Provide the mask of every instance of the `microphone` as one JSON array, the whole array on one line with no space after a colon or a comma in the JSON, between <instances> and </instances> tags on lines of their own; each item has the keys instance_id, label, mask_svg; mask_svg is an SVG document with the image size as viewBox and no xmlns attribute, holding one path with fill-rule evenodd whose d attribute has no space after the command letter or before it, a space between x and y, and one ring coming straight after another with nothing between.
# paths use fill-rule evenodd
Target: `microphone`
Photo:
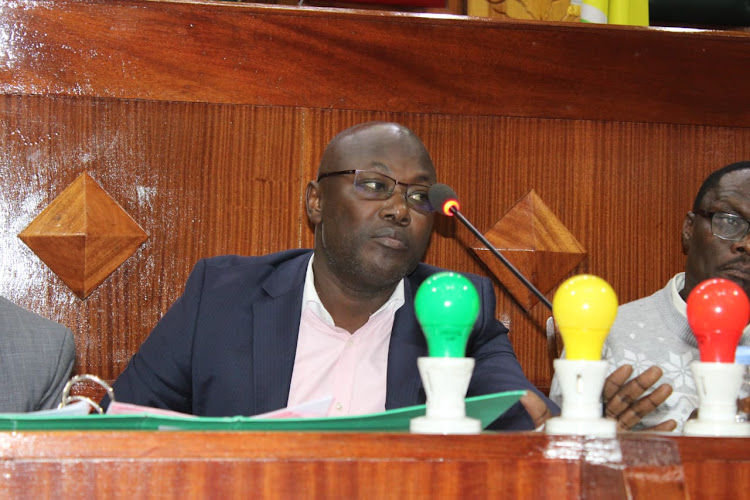
<instances>
[{"instance_id":1,"label":"microphone","mask_svg":"<svg viewBox=\"0 0 750 500\"><path fill-rule=\"evenodd\" d=\"M489 242L463 215L460 211L460 207L457 196L454 190L446 184L436 183L429 188L428 195L429 200L433 208L438 212L448 216L455 216L503 263L511 272L515 276L550 310L552 310L552 305L548 299Z\"/></svg>"}]
</instances>

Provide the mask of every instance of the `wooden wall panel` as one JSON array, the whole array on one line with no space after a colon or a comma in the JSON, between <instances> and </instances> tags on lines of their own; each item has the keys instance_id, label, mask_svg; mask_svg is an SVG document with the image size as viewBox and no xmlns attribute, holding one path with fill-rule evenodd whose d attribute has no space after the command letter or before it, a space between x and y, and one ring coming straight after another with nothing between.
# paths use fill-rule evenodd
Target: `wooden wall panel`
<instances>
[{"instance_id":1,"label":"wooden wall panel","mask_svg":"<svg viewBox=\"0 0 750 500\"><path fill-rule=\"evenodd\" d=\"M708 172L726 163L750 157L750 129L738 129L729 141L726 129L705 127L699 132L705 141L697 141L689 126L500 118L432 117L436 124L424 126L426 141L435 155L441 181L451 184L462 199L462 211L484 232L532 187L588 251L589 255L574 271L595 273L612 283L622 303L652 293L662 287L669 277L683 268L679 234L684 214L690 207L699 184ZM542 305L536 305L528 315L500 285L498 315L511 325L511 337L527 371L538 384L544 385L550 375L545 360L543 325L549 313ZM427 258L437 264L480 273L486 272L467 248L475 244L474 236L451 219L440 220ZM709 151L701 150L711 143Z\"/></svg>"},{"instance_id":2,"label":"wooden wall panel","mask_svg":"<svg viewBox=\"0 0 750 500\"><path fill-rule=\"evenodd\" d=\"M19 0L2 11L6 70L0 73L0 92L228 103L378 111L617 120L750 126L746 81L750 65L748 34L733 32L689 32L562 22L531 22L329 9L277 7L221 2L186 2L130 0Z\"/></svg>"},{"instance_id":3,"label":"wooden wall panel","mask_svg":"<svg viewBox=\"0 0 750 500\"><path fill-rule=\"evenodd\" d=\"M750 97L745 91L750 69L750 36L737 33L675 33L635 28L491 21L478 19L210 3L66 1L17 2L0 10L0 25L9 35L0 47L0 248L0 295L70 326L76 334L78 371L116 378L158 319L179 295L190 270L198 258L225 253L256 254L312 245L312 233L304 215L303 194L328 140L346 126L372 119L398 120L422 136L434 159L440 180L453 186L462 200L462 209L481 231L485 231L532 188L589 252L575 272L591 272L611 281L622 303L653 292L682 267L679 227L701 180L710 171L729 162L750 158ZM150 234L146 243L85 300L78 299L16 236L85 169ZM540 303L527 314L496 280L499 318L511 326L511 337L530 380L546 388L551 376L542 327L549 313ZM470 249L475 238L453 219L439 218L426 261L457 270L488 274Z\"/></svg>"},{"instance_id":4,"label":"wooden wall panel","mask_svg":"<svg viewBox=\"0 0 750 500\"><path fill-rule=\"evenodd\" d=\"M114 379L161 316L179 295L189 272L199 258L225 253L260 254L300 245L301 234L303 173L298 145L300 113L294 109L111 99L5 96L0 101L0 121L3 130L0 154L3 199L2 296L65 323L77 333L78 372L88 372ZM15 236L85 169L149 234L149 240L84 301L80 300Z\"/></svg>"}]
</instances>

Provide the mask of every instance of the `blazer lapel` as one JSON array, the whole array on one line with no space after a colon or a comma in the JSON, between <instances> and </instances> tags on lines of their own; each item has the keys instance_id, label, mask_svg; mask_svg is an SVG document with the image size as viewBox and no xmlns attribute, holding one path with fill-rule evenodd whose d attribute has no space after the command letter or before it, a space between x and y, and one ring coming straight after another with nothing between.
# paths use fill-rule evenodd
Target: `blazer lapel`
<instances>
[{"instance_id":1,"label":"blazer lapel","mask_svg":"<svg viewBox=\"0 0 750 500\"><path fill-rule=\"evenodd\" d=\"M389 346L386 395L386 410L425 403L426 399L417 365L417 358L427 355L427 347L425 339L414 312L414 291L409 279L406 279L404 289L405 303L396 313Z\"/></svg>"},{"instance_id":2,"label":"blazer lapel","mask_svg":"<svg viewBox=\"0 0 750 500\"><path fill-rule=\"evenodd\" d=\"M286 407L289 393L299 330L303 291L306 268L311 253L291 260L278 268L262 285L269 297L253 304L253 371L255 402L255 413L262 413Z\"/></svg>"}]
</instances>

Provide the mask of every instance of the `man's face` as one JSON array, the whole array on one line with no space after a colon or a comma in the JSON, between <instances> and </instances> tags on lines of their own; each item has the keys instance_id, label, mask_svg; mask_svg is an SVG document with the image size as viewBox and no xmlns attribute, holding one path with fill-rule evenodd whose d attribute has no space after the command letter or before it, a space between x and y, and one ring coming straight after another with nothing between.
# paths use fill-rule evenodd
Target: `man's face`
<instances>
[{"instance_id":1,"label":"man's face","mask_svg":"<svg viewBox=\"0 0 750 500\"><path fill-rule=\"evenodd\" d=\"M383 200L364 199L354 188L354 174L325 177L308 190L308 214L316 229L316 264L319 258L325 258L325 268L348 286L366 291L387 289L414 270L426 251L432 228L433 214L413 209L405 200L406 187L398 184L390 198ZM390 127L380 126L364 130L343 139L337 147L333 159L321 167L321 173L348 170L360 170L375 171L407 184L423 184L428 186L436 182L434 169L421 144ZM314 208L310 211L310 192Z\"/></svg>"},{"instance_id":2,"label":"man's face","mask_svg":"<svg viewBox=\"0 0 750 500\"><path fill-rule=\"evenodd\" d=\"M685 286L681 295L686 299L690 291L704 280L717 277L729 279L739 285L750 297L750 235L746 235L741 241L727 241L711 234L711 219L692 213L687 213L682 232L683 251L687 255L685 275ZM750 170L745 169L728 173L722 177L717 187L707 193L699 207L709 212L722 212L736 215L750 220Z\"/></svg>"}]
</instances>

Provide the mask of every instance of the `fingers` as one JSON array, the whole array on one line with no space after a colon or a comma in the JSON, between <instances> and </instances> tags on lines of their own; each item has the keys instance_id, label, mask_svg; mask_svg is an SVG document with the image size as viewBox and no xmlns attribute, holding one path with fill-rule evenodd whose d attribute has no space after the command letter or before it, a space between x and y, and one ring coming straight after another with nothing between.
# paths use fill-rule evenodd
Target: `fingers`
<instances>
[{"instance_id":1,"label":"fingers","mask_svg":"<svg viewBox=\"0 0 750 500\"><path fill-rule=\"evenodd\" d=\"M652 366L636 377L623 385L620 378L626 374L628 370L623 370L624 366L628 366L630 373L632 373L632 369L629 365L624 365L610 375L605 384L604 398L605 402L605 415L616 418L630 407L632 403L638 400L643 394L647 390L658 381L662 374L662 370L656 366ZM613 392L613 388L618 386L619 382L619 388ZM608 390L605 389L609 386Z\"/></svg>"},{"instance_id":2,"label":"fingers","mask_svg":"<svg viewBox=\"0 0 750 500\"><path fill-rule=\"evenodd\" d=\"M604 387L603 389L604 401L610 401L622 387L631 375L633 371L632 365L626 364L618 368L606 378Z\"/></svg>"},{"instance_id":3,"label":"fingers","mask_svg":"<svg viewBox=\"0 0 750 500\"><path fill-rule=\"evenodd\" d=\"M746 414L750 414L750 397L746 397L738 400L738 411L739 411Z\"/></svg>"},{"instance_id":4,"label":"fingers","mask_svg":"<svg viewBox=\"0 0 750 500\"><path fill-rule=\"evenodd\" d=\"M648 428L644 431L661 432L670 432L674 430L677 426L677 421L670 419L659 424Z\"/></svg>"},{"instance_id":5,"label":"fingers","mask_svg":"<svg viewBox=\"0 0 750 500\"><path fill-rule=\"evenodd\" d=\"M607 379L604 390L605 406L605 415L614 418L618 421L619 430L628 430L637 424L647 415L667 399L672 394L672 387L664 383L648 395L643 396L644 392L651 388L662 376L662 371L659 367L653 366L646 370L638 376L626 383L624 382L632 373L632 366L624 365L610 375ZM656 426L665 430L672 425L669 420Z\"/></svg>"},{"instance_id":6,"label":"fingers","mask_svg":"<svg viewBox=\"0 0 750 500\"><path fill-rule=\"evenodd\" d=\"M531 391L527 391L520 399L520 401L533 421L534 428L538 428L540 426L553 416L544 401L535 393Z\"/></svg>"},{"instance_id":7,"label":"fingers","mask_svg":"<svg viewBox=\"0 0 750 500\"><path fill-rule=\"evenodd\" d=\"M648 414L655 409L671 395L672 391L672 387L668 384L661 384L656 390L632 403L616 417L618 422L618 427L622 430L628 430L637 424Z\"/></svg>"}]
</instances>

